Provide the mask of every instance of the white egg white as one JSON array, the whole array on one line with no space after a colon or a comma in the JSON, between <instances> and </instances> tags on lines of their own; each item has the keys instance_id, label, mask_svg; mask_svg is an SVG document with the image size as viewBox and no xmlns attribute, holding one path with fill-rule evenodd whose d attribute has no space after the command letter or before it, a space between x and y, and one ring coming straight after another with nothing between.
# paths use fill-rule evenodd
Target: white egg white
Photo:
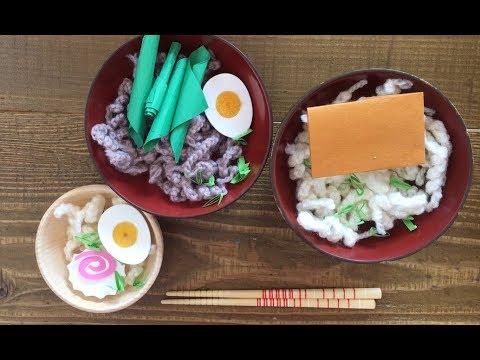
<instances>
[{"instance_id":1,"label":"white egg white","mask_svg":"<svg viewBox=\"0 0 480 360\"><path fill-rule=\"evenodd\" d=\"M227 73L223 73L215 76L208 80L204 86L203 91L209 108L205 110L205 114L209 121L216 130L227 137L234 138L246 132L250 127L253 116L253 108L251 98L247 88L243 82L235 75ZM228 118L224 117L217 111L216 104L217 97L224 91L233 91L239 98L241 103L239 112L235 116Z\"/></svg>"},{"instance_id":2,"label":"white egg white","mask_svg":"<svg viewBox=\"0 0 480 360\"><path fill-rule=\"evenodd\" d=\"M123 263L133 265L139 264L145 260L149 254L151 243L151 235L146 221L141 213L137 209L130 205L124 204L120 204L111 207L104 211L99 220L98 225L98 233L101 241L107 252L111 254L114 258ZM113 237L113 231L116 225L122 222L129 222L135 225L137 229L137 240L131 247L120 247L115 241Z\"/></svg>"}]
</instances>

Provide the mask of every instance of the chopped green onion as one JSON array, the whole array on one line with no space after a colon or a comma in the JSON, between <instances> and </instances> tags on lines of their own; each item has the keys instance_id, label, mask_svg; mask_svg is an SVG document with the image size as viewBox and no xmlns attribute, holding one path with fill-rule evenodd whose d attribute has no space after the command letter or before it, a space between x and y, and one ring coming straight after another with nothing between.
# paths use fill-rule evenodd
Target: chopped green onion
<instances>
[{"instance_id":1,"label":"chopped green onion","mask_svg":"<svg viewBox=\"0 0 480 360\"><path fill-rule=\"evenodd\" d=\"M346 185L355 188L358 196L362 196L363 195L365 190L363 185L358 177L354 174L350 174L348 180L342 182L342 185Z\"/></svg>"},{"instance_id":2,"label":"chopped green onion","mask_svg":"<svg viewBox=\"0 0 480 360\"><path fill-rule=\"evenodd\" d=\"M342 224L351 228L353 228L357 226L361 225L365 223L363 220L360 220L356 222L352 223L346 221L342 219L340 219L340 221Z\"/></svg>"},{"instance_id":3,"label":"chopped green onion","mask_svg":"<svg viewBox=\"0 0 480 360\"><path fill-rule=\"evenodd\" d=\"M412 186L401 179L397 177L393 176L391 176L390 179L390 183L391 185L400 189L404 189L408 190L408 189L412 188Z\"/></svg>"},{"instance_id":4,"label":"chopped green onion","mask_svg":"<svg viewBox=\"0 0 480 360\"><path fill-rule=\"evenodd\" d=\"M221 202L225 194L221 193L217 195L208 200L202 207L207 207L212 205L216 203L218 204L216 205L220 205Z\"/></svg>"},{"instance_id":5,"label":"chopped green onion","mask_svg":"<svg viewBox=\"0 0 480 360\"><path fill-rule=\"evenodd\" d=\"M215 185L215 178L212 174L212 176L210 176L207 183L206 182L206 186L210 187Z\"/></svg>"},{"instance_id":6,"label":"chopped green onion","mask_svg":"<svg viewBox=\"0 0 480 360\"><path fill-rule=\"evenodd\" d=\"M350 181L352 186L356 189L357 193L358 196L362 196L364 193L364 187L360 180L355 174L351 174L350 177Z\"/></svg>"},{"instance_id":7,"label":"chopped green onion","mask_svg":"<svg viewBox=\"0 0 480 360\"><path fill-rule=\"evenodd\" d=\"M360 220L368 220L368 217L366 213L362 210L366 204L367 202L366 200L362 200L362 201L356 203L355 205L355 209L354 209L357 216Z\"/></svg>"},{"instance_id":8,"label":"chopped green onion","mask_svg":"<svg viewBox=\"0 0 480 360\"><path fill-rule=\"evenodd\" d=\"M252 129L248 129L247 131L233 138L234 141L241 145L246 145L249 143L243 138L245 137L254 131Z\"/></svg>"},{"instance_id":9,"label":"chopped green onion","mask_svg":"<svg viewBox=\"0 0 480 360\"><path fill-rule=\"evenodd\" d=\"M120 275L118 271L115 271L115 280L118 292L123 292L125 289L125 285L124 278Z\"/></svg>"},{"instance_id":10,"label":"chopped green onion","mask_svg":"<svg viewBox=\"0 0 480 360\"><path fill-rule=\"evenodd\" d=\"M88 233L73 237L77 240L83 243L88 248L92 250L98 251L102 250L100 248L101 242L99 238L99 236L97 232L91 232L93 233Z\"/></svg>"},{"instance_id":11,"label":"chopped green onion","mask_svg":"<svg viewBox=\"0 0 480 360\"><path fill-rule=\"evenodd\" d=\"M202 169L198 169L196 175L196 184L199 185L203 183L202 173Z\"/></svg>"},{"instance_id":12,"label":"chopped green onion","mask_svg":"<svg viewBox=\"0 0 480 360\"><path fill-rule=\"evenodd\" d=\"M193 177L188 175L186 171L184 172L184 176L194 183L198 185L201 185L203 182L202 171L201 167L200 169L198 169L196 173L194 179Z\"/></svg>"},{"instance_id":13,"label":"chopped green onion","mask_svg":"<svg viewBox=\"0 0 480 360\"><path fill-rule=\"evenodd\" d=\"M353 211L357 217L357 221L353 223L350 223L341 219L342 224L352 228L364 224L366 220L369 220L368 216L363 210L368 201L362 200L353 204L347 205L341 208L338 212L333 215L336 217L338 217L342 215L347 214Z\"/></svg>"},{"instance_id":14,"label":"chopped green onion","mask_svg":"<svg viewBox=\"0 0 480 360\"><path fill-rule=\"evenodd\" d=\"M143 274L143 272L137 276L134 280L132 286L137 289L138 289L144 286L145 282L144 280L140 280L140 278Z\"/></svg>"},{"instance_id":15,"label":"chopped green onion","mask_svg":"<svg viewBox=\"0 0 480 360\"><path fill-rule=\"evenodd\" d=\"M306 159L305 159L303 163L304 163L305 167L308 167L306 168L311 169L311 162L310 158Z\"/></svg>"},{"instance_id":16,"label":"chopped green onion","mask_svg":"<svg viewBox=\"0 0 480 360\"><path fill-rule=\"evenodd\" d=\"M414 231L418 227L411 221L414 220L413 216L407 216L406 218L402 219L402 220L404 224L407 228L410 231Z\"/></svg>"},{"instance_id":17,"label":"chopped green onion","mask_svg":"<svg viewBox=\"0 0 480 360\"><path fill-rule=\"evenodd\" d=\"M339 217L341 215L346 214L350 212L354 209L354 205L352 204L351 204L343 207L333 215L336 217Z\"/></svg>"},{"instance_id":18,"label":"chopped green onion","mask_svg":"<svg viewBox=\"0 0 480 360\"><path fill-rule=\"evenodd\" d=\"M379 234L376 228L377 227L371 227L369 231L371 235L371 236L376 237L386 237L390 236L390 235L387 231L385 235L383 235Z\"/></svg>"}]
</instances>

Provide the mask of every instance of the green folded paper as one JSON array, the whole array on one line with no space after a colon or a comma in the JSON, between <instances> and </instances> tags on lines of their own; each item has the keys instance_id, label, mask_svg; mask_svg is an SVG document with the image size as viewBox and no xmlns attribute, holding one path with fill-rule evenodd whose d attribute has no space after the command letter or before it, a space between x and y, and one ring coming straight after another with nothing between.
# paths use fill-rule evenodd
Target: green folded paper
<instances>
[{"instance_id":1,"label":"green folded paper","mask_svg":"<svg viewBox=\"0 0 480 360\"><path fill-rule=\"evenodd\" d=\"M187 66L188 60L186 57L176 62L172 76L169 82L165 96L161 107L153 122L144 145L144 149L146 152L151 150L156 144L161 137L168 135L170 131L182 84Z\"/></svg>"},{"instance_id":2,"label":"green folded paper","mask_svg":"<svg viewBox=\"0 0 480 360\"><path fill-rule=\"evenodd\" d=\"M172 150L174 154L175 160L178 163L185 139L189 126L189 121L194 117L205 111L208 107L205 97L201 88L201 84L210 58L210 53L204 46L200 46L199 48L191 53L188 59L188 63L173 120L170 136L170 142Z\"/></svg>"},{"instance_id":3,"label":"green folded paper","mask_svg":"<svg viewBox=\"0 0 480 360\"><path fill-rule=\"evenodd\" d=\"M160 35L145 35L142 40L142 43L138 59L129 103L127 112L127 116L129 123L129 133L138 148L142 146L146 128L144 111L145 107L145 103L153 83L155 63L160 39Z\"/></svg>"},{"instance_id":4,"label":"green folded paper","mask_svg":"<svg viewBox=\"0 0 480 360\"><path fill-rule=\"evenodd\" d=\"M166 93L168 82L178 54L181 48L181 44L177 42L172 42L168 53L161 69L160 73L156 79L146 101L145 115L153 117L156 116L160 109Z\"/></svg>"}]
</instances>

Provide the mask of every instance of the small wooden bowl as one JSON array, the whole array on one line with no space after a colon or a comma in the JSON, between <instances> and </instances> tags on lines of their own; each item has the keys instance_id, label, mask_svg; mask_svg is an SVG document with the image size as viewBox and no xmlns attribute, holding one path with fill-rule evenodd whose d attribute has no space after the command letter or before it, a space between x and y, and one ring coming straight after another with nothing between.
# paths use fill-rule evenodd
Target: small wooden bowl
<instances>
[{"instance_id":1,"label":"small wooden bowl","mask_svg":"<svg viewBox=\"0 0 480 360\"><path fill-rule=\"evenodd\" d=\"M66 243L66 232L68 224L66 215L58 220L53 213L56 207L62 203L70 203L82 207L95 195L100 194L106 198L106 207L111 206L111 199L119 196L106 185L87 185L70 190L57 199L47 210L41 220L37 232L35 246L35 252L38 266L43 277L47 284L55 294L68 304L78 309L94 313L106 313L118 311L131 305L137 301L150 289L157 277L160 270L163 258L163 236L157 220L150 214L142 212L149 226L152 236L152 244L156 244L156 251L147 258L145 269L146 278L145 285L139 289L135 289L130 286L122 293L100 299L84 295L80 292L73 289L68 279L67 263L64 253L64 247Z\"/></svg>"}]
</instances>

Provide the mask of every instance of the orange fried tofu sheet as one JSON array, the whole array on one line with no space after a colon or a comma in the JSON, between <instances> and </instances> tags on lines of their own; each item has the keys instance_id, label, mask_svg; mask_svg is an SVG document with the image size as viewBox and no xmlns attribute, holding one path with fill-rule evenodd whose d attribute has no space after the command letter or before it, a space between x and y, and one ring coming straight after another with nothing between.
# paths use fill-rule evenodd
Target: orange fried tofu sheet
<instances>
[{"instance_id":1,"label":"orange fried tofu sheet","mask_svg":"<svg viewBox=\"0 0 480 360\"><path fill-rule=\"evenodd\" d=\"M425 163L424 125L424 103L423 92L371 97L360 101L312 107L307 108L311 167L312 177L316 178L408 166Z\"/></svg>"}]
</instances>

